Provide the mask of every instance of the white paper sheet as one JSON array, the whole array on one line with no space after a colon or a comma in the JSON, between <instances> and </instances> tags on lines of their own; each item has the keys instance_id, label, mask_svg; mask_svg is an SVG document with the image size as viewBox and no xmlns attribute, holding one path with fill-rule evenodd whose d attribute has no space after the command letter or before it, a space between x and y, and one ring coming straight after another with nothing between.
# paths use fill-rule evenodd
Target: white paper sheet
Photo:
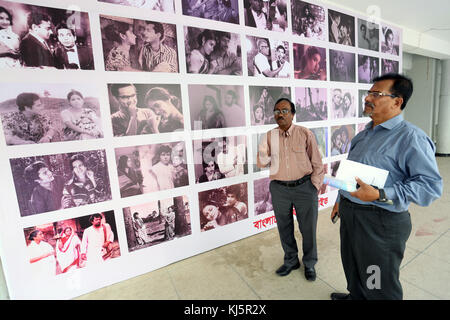
<instances>
[{"instance_id":1,"label":"white paper sheet","mask_svg":"<svg viewBox=\"0 0 450 320\"><path fill-rule=\"evenodd\" d=\"M341 161L336 175L336 179L344 181L355 186L356 189L356 184L355 177L357 177L366 183L379 188L384 188L385 183L388 177L389 171L371 166L353 161L345 159Z\"/></svg>"}]
</instances>

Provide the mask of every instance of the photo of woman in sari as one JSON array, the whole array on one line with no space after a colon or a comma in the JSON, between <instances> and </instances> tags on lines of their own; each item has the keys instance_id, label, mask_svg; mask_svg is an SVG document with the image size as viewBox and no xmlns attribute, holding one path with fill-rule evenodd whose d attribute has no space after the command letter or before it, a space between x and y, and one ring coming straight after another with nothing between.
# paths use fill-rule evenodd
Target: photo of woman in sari
<instances>
[{"instance_id":1,"label":"photo of woman in sari","mask_svg":"<svg viewBox=\"0 0 450 320\"><path fill-rule=\"evenodd\" d=\"M67 272L71 269L78 269L80 266L80 251L81 241L78 236L71 227L65 227L62 233L57 236L56 249L56 258L63 273Z\"/></svg>"}]
</instances>

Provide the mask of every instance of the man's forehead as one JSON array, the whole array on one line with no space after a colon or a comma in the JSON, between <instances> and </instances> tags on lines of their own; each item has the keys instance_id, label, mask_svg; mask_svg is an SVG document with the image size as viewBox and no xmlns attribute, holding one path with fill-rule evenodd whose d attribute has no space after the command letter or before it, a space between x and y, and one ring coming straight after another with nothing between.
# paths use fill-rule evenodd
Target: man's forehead
<instances>
[{"instance_id":1,"label":"man's forehead","mask_svg":"<svg viewBox=\"0 0 450 320\"><path fill-rule=\"evenodd\" d=\"M383 80L375 82L370 90L371 91L376 91L383 92L390 91L394 82L394 80L388 79L387 80Z\"/></svg>"},{"instance_id":2,"label":"man's forehead","mask_svg":"<svg viewBox=\"0 0 450 320\"><path fill-rule=\"evenodd\" d=\"M288 101L284 100L280 102L275 105L275 109L279 109L290 108L290 103Z\"/></svg>"}]
</instances>

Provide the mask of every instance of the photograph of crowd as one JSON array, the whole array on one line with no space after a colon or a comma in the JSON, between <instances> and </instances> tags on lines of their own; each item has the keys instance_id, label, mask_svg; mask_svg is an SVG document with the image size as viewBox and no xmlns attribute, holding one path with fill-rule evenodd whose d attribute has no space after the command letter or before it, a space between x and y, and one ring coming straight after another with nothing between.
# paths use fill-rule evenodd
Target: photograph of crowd
<instances>
[{"instance_id":1,"label":"photograph of crowd","mask_svg":"<svg viewBox=\"0 0 450 320\"><path fill-rule=\"evenodd\" d=\"M281 32L284 32L288 26L287 21L287 0L244 0L244 11L245 25L247 26L265 30L269 30Z\"/></svg>"},{"instance_id":2,"label":"photograph of crowd","mask_svg":"<svg viewBox=\"0 0 450 320\"><path fill-rule=\"evenodd\" d=\"M187 196L177 196L179 197L170 198L133 206L123 208L123 212L128 246L130 252L155 245L191 234L190 210Z\"/></svg>"},{"instance_id":3,"label":"photograph of crowd","mask_svg":"<svg viewBox=\"0 0 450 320\"><path fill-rule=\"evenodd\" d=\"M330 48L329 52L330 62L330 81L349 82L355 82L356 78L355 65L355 54L353 53L334 50Z\"/></svg>"},{"instance_id":4,"label":"photograph of crowd","mask_svg":"<svg viewBox=\"0 0 450 320\"><path fill-rule=\"evenodd\" d=\"M94 65L89 18L88 13L71 10L43 7L0 0L0 68L71 69L94 70Z\"/></svg>"},{"instance_id":5,"label":"photograph of crowd","mask_svg":"<svg viewBox=\"0 0 450 320\"><path fill-rule=\"evenodd\" d=\"M351 140L355 137L355 125L342 125L340 126L331 126L331 156L337 156L335 155L345 154L349 152L351 144Z\"/></svg>"},{"instance_id":6,"label":"photograph of crowd","mask_svg":"<svg viewBox=\"0 0 450 320\"><path fill-rule=\"evenodd\" d=\"M26 216L79 206L111 200L110 182L107 167L105 150L95 150L82 152L20 158L10 159L10 163L21 216Z\"/></svg>"},{"instance_id":7,"label":"photograph of crowd","mask_svg":"<svg viewBox=\"0 0 450 320\"><path fill-rule=\"evenodd\" d=\"M375 23L369 22L365 20L357 18L357 24L358 32L358 47L364 49L376 51L379 52L379 25Z\"/></svg>"},{"instance_id":8,"label":"photograph of crowd","mask_svg":"<svg viewBox=\"0 0 450 320\"><path fill-rule=\"evenodd\" d=\"M331 92L331 102L330 115L330 119L336 119L351 118L356 117L356 112L357 104L354 92L350 89L343 89L335 88L330 90Z\"/></svg>"},{"instance_id":9,"label":"photograph of crowd","mask_svg":"<svg viewBox=\"0 0 450 320\"><path fill-rule=\"evenodd\" d=\"M178 60L176 26L171 24L154 21L141 20L129 18L100 15L101 36L102 38L105 71L135 71L179 73Z\"/></svg>"},{"instance_id":10,"label":"photograph of crowd","mask_svg":"<svg viewBox=\"0 0 450 320\"><path fill-rule=\"evenodd\" d=\"M115 136L128 136L145 134L164 133L184 130L184 117L182 111L181 89L179 84L143 84L121 83L115 83L113 84L108 84L108 88L113 134Z\"/></svg>"},{"instance_id":11,"label":"photograph of crowd","mask_svg":"<svg viewBox=\"0 0 450 320\"><path fill-rule=\"evenodd\" d=\"M190 27L185 26L184 29L187 72L197 74L241 75L242 75L242 70L240 35L228 32Z\"/></svg>"},{"instance_id":12,"label":"photograph of crowd","mask_svg":"<svg viewBox=\"0 0 450 320\"><path fill-rule=\"evenodd\" d=\"M158 11L169 13L175 13L174 0L99 0L97 1L108 3L121 5L133 7Z\"/></svg>"},{"instance_id":13,"label":"photograph of crowd","mask_svg":"<svg viewBox=\"0 0 450 320\"><path fill-rule=\"evenodd\" d=\"M251 124L255 126L261 125L272 124L276 124L274 117L273 111L275 103L278 99L283 98L287 98L291 100L291 87L279 87L257 86L249 86L250 108L251 120Z\"/></svg>"},{"instance_id":14,"label":"photograph of crowd","mask_svg":"<svg viewBox=\"0 0 450 320\"><path fill-rule=\"evenodd\" d=\"M200 183L212 181L232 177L243 175L248 173L247 150L246 136L233 136L231 137L223 137L199 140L193 140L195 179L196 183Z\"/></svg>"},{"instance_id":15,"label":"photograph of crowd","mask_svg":"<svg viewBox=\"0 0 450 320\"><path fill-rule=\"evenodd\" d=\"M399 55L399 51L400 37L399 35L400 31L391 27L386 26L382 26L381 52L393 55Z\"/></svg>"},{"instance_id":16,"label":"photograph of crowd","mask_svg":"<svg viewBox=\"0 0 450 320\"><path fill-rule=\"evenodd\" d=\"M188 85L189 105L190 110L191 126L191 130L199 130L234 127L241 127L245 126L245 114L244 91L243 86L235 85Z\"/></svg>"},{"instance_id":17,"label":"photograph of crowd","mask_svg":"<svg viewBox=\"0 0 450 320\"><path fill-rule=\"evenodd\" d=\"M265 77L289 78L292 71L291 65L289 62L289 43L286 41L272 40L251 36L247 36L247 56L248 76Z\"/></svg>"},{"instance_id":18,"label":"photograph of crowd","mask_svg":"<svg viewBox=\"0 0 450 320\"><path fill-rule=\"evenodd\" d=\"M399 71L399 61L390 60L388 59L381 59L381 66L382 74L393 73L398 73Z\"/></svg>"},{"instance_id":19,"label":"photograph of crowd","mask_svg":"<svg viewBox=\"0 0 450 320\"><path fill-rule=\"evenodd\" d=\"M268 212L273 211L273 208L271 194L269 189L270 179L267 177L260 179L254 180L254 209L255 215L259 215Z\"/></svg>"},{"instance_id":20,"label":"photograph of crowd","mask_svg":"<svg viewBox=\"0 0 450 320\"><path fill-rule=\"evenodd\" d=\"M358 55L358 82L361 83L372 83L373 79L379 76L379 58L362 55Z\"/></svg>"},{"instance_id":21,"label":"photograph of crowd","mask_svg":"<svg viewBox=\"0 0 450 320\"><path fill-rule=\"evenodd\" d=\"M0 113L6 145L16 145L94 139L103 137L103 132L101 122L100 106L98 98L98 87L79 84L37 84L3 84L0 96Z\"/></svg>"},{"instance_id":22,"label":"photograph of crowd","mask_svg":"<svg viewBox=\"0 0 450 320\"><path fill-rule=\"evenodd\" d=\"M312 121L316 121L327 120L328 116L327 101L327 88L321 88L296 87L295 90L295 97L296 119L297 122Z\"/></svg>"},{"instance_id":23,"label":"photograph of crowd","mask_svg":"<svg viewBox=\"0 0 450 320\"><path fill-rule=\"evenodd\" d=\"M78 269L97 265L111 259L121 256L117 233L117 229L114 215L114 211L107 211L86 216L39 225L23 229L27 247L28 261L32 268L33 277L48 277L58 275L64 273L73 272Z\"/></svg>"},{"instance_id":24,"label":"photograph of crowd","mask_svg":"<svg viewBox=\"0 0 450 320\"><path fill-rule=\"evenodd\" d=\"M315 80L327 81L326 54L326 48L293 43L294 67L294 75L295 79Z\"/></svg>"},{"instance_id":25,"label":"photograph of crowd","mask_svg":"<svg viewBox=\"0 0 450 320\"><path fill-rule=\"evenodd\" d=\"M355 46L355 17L351 16L329 9L328 12L329 41L335 43L350 46Z\"/></svg>"},{"instance_id":26,"label":"photograph of crowd","mask_svg":"<svg viewBox=\"0 0 450 320\"><path fill-rule=\"evenodd\" d=\"M119 183L121 197L127 197L185 186L189 184L187 165L184 142L167 143L128 147L116 148L115 153Z\"/></svg>"},{"instance_id":27,"label":"photograph of crowd","mask_svg":"<svg viewBox=\"0 0 450 320\"><path fill-rule=\"evenodd\" d=\"M198 192L200 213L200 227L202 232L217 228L228 224L248 218L248 199L247 182L200 192Z\"/></svg>"},{"instance_id":28,"label":"photograph of crowd","mask_svg":"<svg viewBox=\"0 0 450 320\"><path fill-rule=\"evenodd\" d=\"M326 127L322 127L318 128L310 128L315 137L321 157L324 158L328 156L328 128Z\"/></svg>"},{"instance_id":29,"label":"photograph of crowd","mask_svg":"<svg viewBox=\"0 0 450 320\"><path fill-rule=\"evenodd\" d=\"M182 11L184 15L208 19L218 21L231 23L235 24L239 24L239 9L238 0L182 0Z\"/></svg>"},{"instance_id":30,"label":"photograph of crowd","mask_svg":"<svg viewBox=\"0 0 450 320\"><path fill-rule=\"evenodd\" d=\"M323 41L327 41L326 34L327 34L326 17L326 10L321 6L297 0L291 0L292 26L293 34L298 35L303 38L311 38Z\"/></svg>"}]
</instances>

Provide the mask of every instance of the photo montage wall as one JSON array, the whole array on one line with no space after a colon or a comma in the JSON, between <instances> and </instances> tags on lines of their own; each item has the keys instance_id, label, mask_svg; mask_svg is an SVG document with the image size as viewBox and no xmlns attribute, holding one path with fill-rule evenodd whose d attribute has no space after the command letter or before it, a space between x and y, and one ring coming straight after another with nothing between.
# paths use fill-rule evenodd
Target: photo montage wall
<instances>
[{"instance_id":1,"label":"photo montage wall","mask_svg":"<svg viewBox=\"0 0 450 320\"><path fill-rule=\"evenodd\" d=\"M402 31L382 21L316 2L292 0L194 0L112 0L10 1L0 0L0 67L2 74L0 96L0 168L2 176L0 210L0 255L11 299L69 299L159 268L189 257L276 227L269 189L269 170L256 167L258 145L266 132L277 126L273 114L274 103L281 97L289 98L296 106L295 123L311 129L317 141L326 172L335 175L341 160L347 157L351 140L370 119L362 116L364 94L371 86L371 78L384 73L402 70ZM334 205L337 190L324 185L319 193L319 209Z\"/></svg>"}]
</instances>

